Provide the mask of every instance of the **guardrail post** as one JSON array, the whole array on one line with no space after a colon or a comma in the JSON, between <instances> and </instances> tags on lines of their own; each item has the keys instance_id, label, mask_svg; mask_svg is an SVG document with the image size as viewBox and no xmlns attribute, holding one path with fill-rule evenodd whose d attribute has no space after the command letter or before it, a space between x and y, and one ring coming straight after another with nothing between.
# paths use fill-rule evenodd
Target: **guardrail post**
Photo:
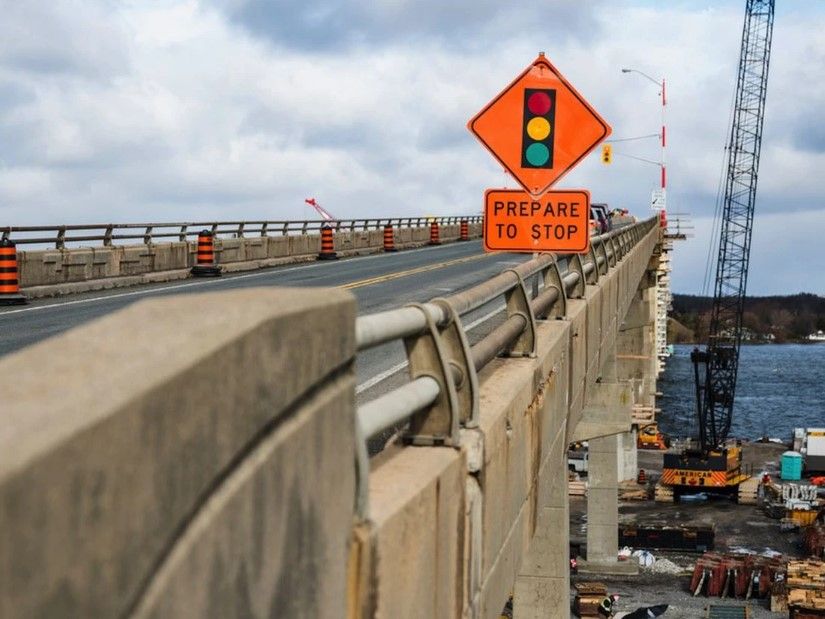
<instances>
[{"instance_id":1,"label":"guardrail post","mask_svg":"<svg viewBox=\"0 0 825 619\"><path fill-rule=\"evenodd\" d=\"M473 364L470 346L460 319L459 315L446 299L436 298L430 302L437 305L443 309L448 318L447 324L442 326L440 332L448 358L448 363L452 370L457 399L459 424L466 428L478 427L480 413L479 404L479 387L477 373Z\"/></svg>"},{"instance_id":2,"label":"guardrail post","mask_svg":"<svg viewBox=\"0 0 825 619\"><path fill-rule=\"evenodd\" d=\"M604 238L600 237L599 241L594 247L592 246L594 258L599 251L603 258L603 267L599 267L598 260L595 264L599 272L599 275L607 274L610 265L609 264Z\"/></svg>"},{"instance_id":3,"label":"guardrail post","mask_svg":"<svg viewBox=\"0 0 825 619\"><path fill-rule=\"evenodd\" d=\"M555 254L551 253L549 255L552 261L542 272L544 283L544 289L555 288L558 294L556 302L542 315L537 315L536 318L541 319L549 318L562 319L566 316L567 304L567 294L562 281L557 259Z\"/></svg>"},{"instance_id":4,"label":"guardrail post","mask_svg":"<svg viewBox=\"0 0 825 619\"><path fill-rule=\"evenodd\" d=\"M55 241L55 245L57 249L64 249L65 245L65 239L66 227L61 225L58 229L58 233Z\"/></svg>"},{"instance_id":5,"label":"guardrail post","mask_svg":"<svg viewBox=\"0 0 825 619\"><path fill-rule=\"evenodd\" d=\"M520 274L514 269L509 269L504 272L510 272L514 274L518 281L517 285L505 293L505 299L508 318L514 315L520 315L525 319L526 327L516 341L509 346L506 352L507 356L522 356L533 357L536 353L536 321L524 281Z\"/></svg>"},{"instance_id":6,"label":"guardrail post","mask_svg":"<svg viewBox=\"0 0 825 619\"><path fill-rule=\"evenodd\" d=\"M144 234L143 240L144 244L149 245L152 243L152 236L153 226L147 226L145 231Z\"/></svg>"},{"instance_id":7,"label":"guardrail post","mask_svg":"<svg viewBox=\"0 0 825 619\"><path fill-rule=\"evenodd\" d=\"M411 380L426 376L435 380L439 385L440 396L429 409L413 415L404 437L407 442L416 445L446 445L457 446L459 441L458 422L460 416L456 388L451 365L448 361L447 347L430 312L422 304L411 304L410 307L416 307L422 311L425 317L427 326L425 332L405 338L404 343L409 364L409 373Z\"/></svg>"},{"instance_id":8,"label":"guardrail post","mask_svg":"<svg viewBox=\"0 0 825 619\"><path fill-rule=\"evenodd\" d=\"M179 237L179 242L185 242L187 239L187 235L188 225L184 224L185 225L182 225L180 229L178 239Z\"/></svg>"},{"instance_id":9,"label":"guardrail post","mask_svg":"<svg viewBox=\"0 0 825 619\"><path fill-rule=\"evenodd\" d=\"M268 232L268 222L262 222L261 228L260 231L260 236L262 237L266 237Z\"/></svg>"},{"instance_id":10,"label":"guardrail post","mask_svg":"<svg viewBox=\"0 0 825 619\"><path fill-rule=\"evenodd\" d=\"M615 267L618 262L618 251L617 244L615 241L615 234L611 234L607 239L607 246L610 250L608 255L609 257L609 267Z\"/></svg>"},{"instance_id":11,"label":"guardrail post","mask_svg":"<svg viewBox=\"0 0 825 619\"><path fill-rule=\"evenodd\" d=\"M595 243L592 238L588 252L588 255L593 265L593 269L587 278L587 284L594 284L598 282L599 278L599 269L597 257L595 249Z\"/></svg>"},{"instance_id":12,"label":"guardrail post","mask_svg":"<svg viewBox=\"0 0 825 619\"><path fill-rule=\"evenodd\" d=\"M301 234L304 235L308 234L307 233L307 229L308 225L309 222L305 220L303 223L301 230Z\"/></svg>"},{"instance_id":13,"label":"guardrail post","mask_svg":"<svg viewBox=\"0 0 825 619\"><path fill-rule=\"evenodd\" d=\"M243 238L243 234L245 225L245 222L240 222L238 226L236 234L236 238Z\"/></svg>"},{"instance_id":14,"label":"guardrail post","mask_svg":"<svg viewBox=\"0 0 825 619\"><path fill-rule=\"evenodd\" d=\"M109 224L106 228L104 233L103 244L105 248L112 245L113 224Z\"/></svg>"},{"instance_id":15,"label":"guardrail post","mask_svg":"<svg viewBox=\"0 0 825 619\"><path fill-rule=\"evenodd\" d=\"M568 259L568 271L577 273L579 277L577 282L573 289L567 298L583 298L585 293L585 287L588 282L584 272L584 266L580 254L572 254Z\"/></svg>"}]
</instances>

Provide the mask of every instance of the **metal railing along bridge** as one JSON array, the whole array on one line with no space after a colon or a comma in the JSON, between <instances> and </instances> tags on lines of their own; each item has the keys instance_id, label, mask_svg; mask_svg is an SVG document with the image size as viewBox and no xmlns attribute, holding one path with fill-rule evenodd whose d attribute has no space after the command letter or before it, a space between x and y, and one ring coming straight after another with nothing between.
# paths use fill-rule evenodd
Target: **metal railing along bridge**
<instances>
[{"instance_id":1,"label":"metal railing along bridge","mask_svg":"<svg viewBox=\"0 0 825 619\"><path fill-rule=\"evenodd\" d=\"M479 422L478 374L496 355L533 356L536 344L536 320L565 316L567 299L583 297L587 284L594 284L623 258L657 223L656 217L592 238L589 253L564 255L544 254L505 271L482 284L450 296L402 308L358 317L356 324L356 339L359 352L398 340L404 341L409 367L409 382L359 407L357 411L358 485L357 510L361 518L368 518L368 491L369 459L366 441L385 431L406 424L402 437L409 444L459 446L459 427L474 428ZM462 316L502 297L505 302L506 319L471 347L462 323ZM561 267L563 257L567 267Z\"/></svg>"}]
</instances>

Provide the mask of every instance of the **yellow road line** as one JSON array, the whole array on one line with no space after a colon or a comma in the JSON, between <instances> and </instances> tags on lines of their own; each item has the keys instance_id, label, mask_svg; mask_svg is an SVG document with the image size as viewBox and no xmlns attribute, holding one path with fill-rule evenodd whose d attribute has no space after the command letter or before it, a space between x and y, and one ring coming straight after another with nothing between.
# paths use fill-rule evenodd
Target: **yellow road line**
<instances>
[{"instance_id":1,"label":"yellow road line","mask_svg":"<svg viewBox=\"0 0 825 619\"><path fill-rule=\"evenodd\" d=\"M346 289L353 289L380 283L412 275L420 273L439 269L450 266L473 261L489 256L490 255L486 253L481 254L440 263L397 272L353 282L339 286L339 288Z\"/></svg>"}]
</instances>

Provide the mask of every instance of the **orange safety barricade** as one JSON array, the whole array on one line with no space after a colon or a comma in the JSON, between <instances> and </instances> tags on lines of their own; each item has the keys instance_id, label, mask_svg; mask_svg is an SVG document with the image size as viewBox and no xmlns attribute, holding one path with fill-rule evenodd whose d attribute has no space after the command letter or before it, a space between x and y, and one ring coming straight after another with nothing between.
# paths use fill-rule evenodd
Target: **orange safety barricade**
<instances>
[{"instance_id":1,"label":"orange safety barricade","mask_svg":"<svg viewBox=\"0 0 825 619\"><path fill-rule=\"evenodd\" d=\"M11 241L3 238L0 242L0 305L15 305L28 303L26 297L21 294L19 286L19 281L18 264L15 244Z\"/></svg>"}]
</instances>

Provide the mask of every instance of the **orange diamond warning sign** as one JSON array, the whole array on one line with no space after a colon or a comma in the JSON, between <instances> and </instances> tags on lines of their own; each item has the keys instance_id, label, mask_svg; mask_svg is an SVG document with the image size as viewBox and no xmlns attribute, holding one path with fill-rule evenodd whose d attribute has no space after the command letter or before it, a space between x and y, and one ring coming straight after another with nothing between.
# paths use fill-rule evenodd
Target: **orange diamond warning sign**
<instances>
[{"instance_id":1,"label":"orange diamond warning sign","mask_svg":"<svg viewBox=\"0 0 825 619\"><path fill-rule=\"evenodd\" d=\"M541 53L537 59L468 123L468 128L530 195L539 196L576 165L603 140L611 134L611 128Z\"/></svg>"},{"instance_id":2,"label":"orange diamond warning sign","mask_svg":"<svg viewBox=\"0 0 825 619\"><path fill-rule=\"evenodd\" d=\"M553 252L586 253L589 249L589 229L590 193L585 190L548 191L537 199L520 190L490 189L485 192L485 204L483 238L485 251L532 252Z\"/></svg>"}]
</instances>

